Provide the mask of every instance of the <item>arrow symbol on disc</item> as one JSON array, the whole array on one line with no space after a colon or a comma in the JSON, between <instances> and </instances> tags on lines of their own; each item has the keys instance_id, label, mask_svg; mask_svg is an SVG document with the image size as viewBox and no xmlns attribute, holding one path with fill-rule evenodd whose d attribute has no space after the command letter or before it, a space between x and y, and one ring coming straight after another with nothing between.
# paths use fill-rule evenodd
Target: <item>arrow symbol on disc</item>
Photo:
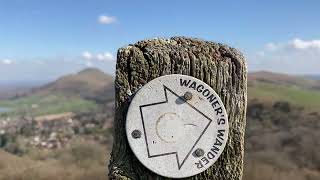
<instances>
[{"instance_id":1,"label":"arrow symbol on disc","mask_svg":"<svg viewBox=\"0 0 320 180\"><path fill-rule=\"evenodd\" d=\"M148 158L153 158L163 156L175 155L179 171L186 161L205 132L211 124L212 120L202 112L195 107L190 103L166 86L163 85L164 89L164 99L163 101L142 105L140 107L140 111L144 133L145 141L148 154Z\"/></svg>"}]
</instances>

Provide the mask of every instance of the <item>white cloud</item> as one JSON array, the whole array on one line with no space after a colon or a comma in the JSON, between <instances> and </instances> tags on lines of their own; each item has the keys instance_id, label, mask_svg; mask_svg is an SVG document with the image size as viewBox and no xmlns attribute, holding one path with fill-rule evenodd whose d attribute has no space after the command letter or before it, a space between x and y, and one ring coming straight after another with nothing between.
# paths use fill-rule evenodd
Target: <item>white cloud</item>
<instances>
[{"instance_id":1,"label":"white cloud","mask_svg":"<svg viewBox=\"0 0 320 180\"><path fill-rule=\"evenodd\" d=\"M103 61L113 61L115 59L113 55L109 52L107 52L103 54L97 54L96 58L98 59L96 60Z\"/></svg>"},{"instance_id":2,"label":"white cloud","mask_svg":"<svg viewBox=\"0 0 320 180\"><path fill-rule=\"evenodd\" d=\"M279 51L287 49L302 50L320 50L320 40L303 40L299 38L296 38L287 42L283 42L277 43L272 42L265 45L265 51Z\"/></svg>"},{"instance_id":3,"label":"white cloud","mask_svg":"<svg viewBox=\"0 0 320 180\"><path fill-rule=\"evenodd\" d=\"M93 65L93 63L89 61L87 61L85 65L88 67L92 67Z\"/></svg>"},{"instance_id":4,"label":"white cloud","mask_svg":"<svg viewBox=\"0 0 320 180\"><path fill-rule=\"evenodd\" d=\"M100 15L98 18L98 22L101 24L111 24L117 21L116 17L112 16Z\"/></svg>"},{"instance_id":5,"label":"white cloud","mask_svg":"<svg viewBox=\"0 0 320 180\"><path fill-rule=\"evenodd\" d=\"M13 61L9 59L5 59L1 61L2 63L3 64L8 65L13 64Z\"/></svg>"},{"instance_id":6,"label":"white cloud","mask_svg":"<svg viewBox=\"0 0 320 180\"><path fill-rule=\"evenodd\" d=\"M296 74L320 74L320 40L303 40L299 38L296 38L285 42L274 42L266 44L265 46L255 53L248 55L248 63L249 71L265 70L285 73Z\"/></svg>"},{"instance_id":7,"label":"white cloud","mask_svg":"<svg viewBox=\"0 0 320 180\"><path fill-rule=\"evenodd\" d=\"M265 45L265 49L271 51L273 51L279 48L279 45L274 43L268 43Z\"/></svg>"},{"instance_id":8,"label":"white cloud","mask_svg":"<svg viewBox=\"0 0 320 180\"><path fill-rule=\"evenodd\" d=\"M86 60L97 61L114 61L115 59L115 58L112 53L109 52L101 53L94 54L88 51L84 51L81 56L82 58Z\"/></svg>"},{"instance_id":9,"label":"white cloud","mask_svg":"<svg viewBox=\"0 0 320 180\"><path fill-rule=\"evenodd\" d=\"M320 50L320 40L315 40L305 41L298 38L297 38L293 40L292 40L290 44L293 48L298 49L316 49Z\"/></svg>"},{"instance_id":10,"label":"white cloud","mask_svg":"<svg viewBox=\"0 0 320 180\"><path fill-rule=\"evenodd\" d=\"M97 59L101 61L104 59L104 55L102 54L97 54Z\"/></svg>"},{"instance_id":11,"label":"white cloud","mask_svg":"<svg viewBox=\"0 0 320 180\"><path fill-rule=\"evenodd\" d=\"M87 51L84 51L81 56L83 56L81 57L87 60L91 60L93 57L91 53Z\"/></svg>"}]
</instances>

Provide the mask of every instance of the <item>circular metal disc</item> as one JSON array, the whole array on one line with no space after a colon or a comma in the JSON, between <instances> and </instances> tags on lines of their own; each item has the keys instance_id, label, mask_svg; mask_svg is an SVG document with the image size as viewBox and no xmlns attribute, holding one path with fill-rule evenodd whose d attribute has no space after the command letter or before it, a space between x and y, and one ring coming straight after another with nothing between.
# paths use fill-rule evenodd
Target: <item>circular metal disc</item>
<instances>
[{"instance_id":1,"label":"circular metal disc","mask_svg":"<svg viewBox=\"0 0 320 180\"><path fill-rule=\"evenodd\" d=\"M126 125L126 132L130 147L135 155L144 166L156 173L163 176L173 178L182 178L192 176L202 172L211 166L218 158L221 154L226 144L228 136L228 117L224 106L220 98L210 86L192 76L174 74L162 76L151 81L144 86L137 92L128 109Z\"/></svg>"}]
</instances>

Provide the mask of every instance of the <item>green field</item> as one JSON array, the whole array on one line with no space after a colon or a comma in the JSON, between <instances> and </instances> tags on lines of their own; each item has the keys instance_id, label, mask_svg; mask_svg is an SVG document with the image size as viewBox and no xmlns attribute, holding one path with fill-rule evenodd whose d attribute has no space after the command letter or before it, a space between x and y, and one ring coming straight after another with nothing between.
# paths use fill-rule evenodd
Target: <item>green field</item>
<instances>
[{"instance_id":1,"label":"green field","mask_svg":"<svg viewBox=\"0 0 320 180\"><path fill-rule=\"evenodd\" d=\"M12 110L10 112L0 113L1 116L6 116L22 115L26 114L34 116L42 115L59 113L66 112L81 112L93 110L97 108L97 104L91 101L80 98L82 97L70 96L67 97L59 94L52 94L45 96L39 95L35 95L19 98L17 99L0 101L0 107L4 107Z\"/></svg>"},{"instance_id":2,"label":"green field","mask_svg":"<svg viewBox=\"0 0 320 180\"><path fill-rule=\"evenodd\" d=\"M312 111L319 111L320 109L320 91L314 90L305 89L301 87L291 86L284 86L272 84L262 83L258 83L248 87L248 98L251 99L256 99L268 102L281 101L286 101L293 104L294 105L300 106Z\"/></svg>"}]
</instances>

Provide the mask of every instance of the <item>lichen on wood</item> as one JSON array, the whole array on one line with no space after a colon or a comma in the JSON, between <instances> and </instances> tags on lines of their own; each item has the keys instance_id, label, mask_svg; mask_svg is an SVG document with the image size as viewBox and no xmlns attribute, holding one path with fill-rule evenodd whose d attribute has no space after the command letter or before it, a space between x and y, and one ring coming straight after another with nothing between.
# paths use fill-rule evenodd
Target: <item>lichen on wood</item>
<instances>
[{"instance_id":1,"label":"lichen on wood","mask_svg":"<svg viewBox=\"0 0 320 180\"><path fill-rule=\"evenodd\" d=\"M183 74L195 77L203 81L212 87L220 97L224 104L228 114L229 120L229 138L226 146L222 154L214 165L202 173L186 179L201 180L205 179L220 180L238 180L242 179L244 149L245 118L247 98L247 69L244 56L237 50L222 44L195 39L182 37L175 37L168 39L163 39L159 38L150 40L141 41L118 50L117 59L115 84L116 96L116 106L114 124L114 140L109 167L109 178L123 180L136 180L140 179L145 180L158 179L156 180L169 179L157 175L150 171L140 163L131 150L127 141L125 130L126 113L132 97L144 84L160 76L170 74Z\"/></svg>"}]
</instances>

